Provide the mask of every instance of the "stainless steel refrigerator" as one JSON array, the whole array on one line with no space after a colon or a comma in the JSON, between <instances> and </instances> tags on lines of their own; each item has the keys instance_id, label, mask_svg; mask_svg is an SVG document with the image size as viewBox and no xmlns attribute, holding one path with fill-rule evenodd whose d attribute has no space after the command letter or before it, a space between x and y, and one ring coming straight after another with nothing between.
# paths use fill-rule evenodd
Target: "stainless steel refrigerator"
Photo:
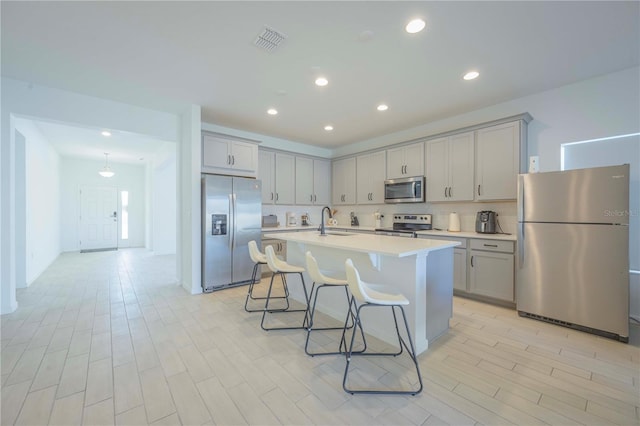
<instances>
[{"instance_id":1,"label":"stainless steel refrigerator","mask_svg":"<svg viewBox=\"0 0 640 426\"><path fill-rule=\"evenodd\" d=\"M205 293L231 286L250 283L252 277L253 263L249 257L248 242L254 239L260 247L261 237L261 181L254 179L203 174L202 179L202 286Z\"/></svg>"},{"instance_id":2,"label":"stainless steel refrigerator","mask_svg":"<svg viewBox=\"0 0 640 426\"><path fill-rule=\"evenodd\" d=\"M628 342L629 328L629 164L626 165L534 174L521 174L518 178L518 226L517 309L520 315L535 318Z\"/></svg>"}]
</instances>

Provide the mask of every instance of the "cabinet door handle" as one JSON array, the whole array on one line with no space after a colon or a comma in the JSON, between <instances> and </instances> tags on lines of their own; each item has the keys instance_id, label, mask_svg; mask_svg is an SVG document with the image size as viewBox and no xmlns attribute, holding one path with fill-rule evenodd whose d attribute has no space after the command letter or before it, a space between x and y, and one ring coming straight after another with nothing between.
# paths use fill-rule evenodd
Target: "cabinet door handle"
<instances>
[{"instance_id":1,"label":"cabinet door handle","mask_svg":"<svg viewBox=\"0 0 640 426\"><path fill-rule=\"evenodd\" d=\"M271 200L274 200L274 194L275 193L271 192Z\"/></svg>"},{"instance_id":2,"label":"cabinet door handle","mask_svg":"<svg viewBox=\"0 0 640 426\"><path fill-rule=\"evenodd\" d=\"M444 192L444 196L446 199L447 195L447 187L445 187Z\"/></svg>"},{"instance_id":3,"label":"cabinet door handle","mask_svg":"<svg viewBox=\"0 0 640 426\"><path fill-rule=\"evenodd\" d=\"M317 201L317 197L315 193L313 196L313 201L316 202Z\"/></svg>"},{"instance_id":4,"label":"cabinet door handle","mask_svg":"<svg viewBox=\"0 0 640 426\"><path fill-rule=\"evenodd\" d=\"M480 193L480 186L481 186L479 183L477 190L478 196L482 195Z\"/></svg>"},{"instance_id":5,"label":"cabinet door handle","mask_svg":"<svg viewBox=\"0 0 640 426\"><path fill-rule=\"evenodd\" d=\"M475 267L474 266L473 262L474 256L471 256L470 263L471 263L471 267Z\"/></svg>"},{"instance_id":6,"label":"cabinet door handle","mask_svg":"<svg viewBox=\"0 0 640 426\"><path fill-rule=\"evenodd\" d=\"M276 193L276 200L277 202L279 198L279 194L277 193Z\"/></svg>"},{"instance_id":7,"label":"cabinet door handle","mask_svg":"<svg viewBox=\"0 0 640 426\"><path fill-rule=\"evenodd\" d=\"M230 165L231 163L231 157L229 154L227 157L227 164Z\"/></svg>"},{"instance_id":8,"label":"cabinet door handle","mask_svg":"<svg viewBox=\"0 0 640 426\"><path fill-rule=\"evenodd\" d=\"M453 190L451 189L453 188L449 187L449 197L452 197L451 191Z\"/></svg>"},{"instance_id":9,"label":"cabinet door handle","mask_svg":"<svg viewBox=\"0 0 640 426\"><path fill-rule=\"evenodd\" d=\"M310 195L310 202L314 201L313 200L313 195Z\"/></svg>"},{"instance_id":10,"label":"cabinet door handle","mask_svg":"<svg viewBox=\"0 0 640 426\"><path fill-rule=\"evenodd\" d=\"M232 160L232 165L235 165L235 156L233 155L231 156Z\"/></svg>"}]
</instances>

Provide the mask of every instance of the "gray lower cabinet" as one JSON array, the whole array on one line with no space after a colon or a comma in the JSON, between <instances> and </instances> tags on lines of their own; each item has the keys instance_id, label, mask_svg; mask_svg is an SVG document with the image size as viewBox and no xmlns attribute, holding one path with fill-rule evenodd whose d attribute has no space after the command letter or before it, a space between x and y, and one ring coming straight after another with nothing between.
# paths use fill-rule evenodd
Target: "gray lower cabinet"
<instances>
[{"instance_id":1,"label":"gray lower cabinet","mask_svg":"<svg viewBox=\"0 0 640 426\"><path fill-rule=\"evenodd\" d=\"M273 238L269 238L268 236L263 236L262 243L262 252L264 253L267 246L272 246L276 255L282 259L286 259L286 241L281 240ZM262 265L262 277L271 276L271 271L267 265Z\"/></svg>"},{"instance_id":2,"label":"gray lower cabinet","mask_svg":"<svg viewBox=\"0 0 640 426\"><path fill-rule=\"evenodd\" d=\"M514 305L514 242L501 240L451 237L443 236L421 235L420 238L425 238L460 242L462 244L454 249L454 278L453 289L455 295L460 296L479 299L485 301L510 306Z\"/></svg>"},{"instance_id":3,"label":"gray lower cabinet","mask_svg":"<svg viewBox=\"0 0 640 426\"><path fill-rule=\"evenodd\" d=\"M467 252L466 248L454 248L454 279L453 286L454 290L467 291Z\"/></svg>"},{"instance_id":4,"label":"gray lower cabinet","mask_svg":"<svg viewBox=\"0 0 640 426\"><path fill-rule=\"evenodd\" d=\"M469 261L469 268L468 291L473 294L489 297L507 302L514 302L514 244L510 241L504 241L472 239L470 245L470 249L468 253Z\"/></svg>"}]
</instances>

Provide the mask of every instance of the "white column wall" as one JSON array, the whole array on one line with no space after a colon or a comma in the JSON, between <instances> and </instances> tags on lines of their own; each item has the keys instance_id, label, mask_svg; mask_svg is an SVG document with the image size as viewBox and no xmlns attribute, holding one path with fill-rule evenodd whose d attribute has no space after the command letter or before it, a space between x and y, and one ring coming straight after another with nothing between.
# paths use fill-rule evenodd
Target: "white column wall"
<instances>
[{"instance_id":1,"label":"white column wall","mask_svg":"<svg viewBox=\"0 0 640 426\"><path fill-rule=\"evenodd\" d=\"M57 257L61 250L60 240L61 236L60 175L60 158L57 152L31 120L16 119L16 129L25 137L26 183L24 190L26 197L25 227L26 235L26 247L17 253L17 258L25 256L26 268L26 282L16 282L18 288L32 283ZM18 163L15 167L22 167Z\"/></svg>"},{"instance_id":2,"label":"white column wall","mask_svg":"<svg viewBox=\"0 0 640 426\"><path fill-rule=\"evenodd\" d=\"M202 293L201 280L201 215L200 202L201 132L201 111L199 106L193 105L182 112L181 118L181 143L178 149L178 160L179 204L178 220L180 228L180 235L178 239L178 276L183 287L192 294Z\"/></svg>"},{"instance_id":3,"label":"white column wall","mask_svg":"<svg viewBox=\"0 0 640 426\"><path fill-rule=\"evenodd\" d=\"M151 243L148 247L152 249L155 254L176 254L177 208L176 163L177 159L175 146L168 146L156 154L150 167L150 174L152 182L150 189L151 193L151 218L150 237Z\"/></svg>"}]
</instances>

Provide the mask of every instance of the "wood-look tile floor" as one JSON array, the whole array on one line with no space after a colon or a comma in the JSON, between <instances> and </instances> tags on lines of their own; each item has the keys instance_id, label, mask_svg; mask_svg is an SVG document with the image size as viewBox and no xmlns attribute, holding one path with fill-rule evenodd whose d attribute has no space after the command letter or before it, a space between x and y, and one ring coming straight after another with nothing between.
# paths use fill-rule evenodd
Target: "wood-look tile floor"
<instances>
[{"instance_id":1,"label":"wood-look tile floor","mask_svg":"<svg viewBox=\"0 0 640 426\"><path fill-rule=\"evenodd\" d=\"M533 320L519 318L515 311L455 297L451 329L419 357L425 388L419 396L352 396L342 391L343 356L308 357L304 352L305 332L301 330L264 332L259 325L261 314L243 311L246 286L193 297L174 284L174 257L153 255L141 248L111 252L61 255L31 287L18 290L19 309L1 317L1 345L2 425L145 424L379 424L400 425L535 424L640 425L640 358L638 327L633 327L632 342L628 345ZM416 383L405 357L389 359L359 358L354 370L353 379L393 386L408 386ZM335 332L315 332L312 344L333 348L337 341Z\"/></svg>"}]
</instances>

